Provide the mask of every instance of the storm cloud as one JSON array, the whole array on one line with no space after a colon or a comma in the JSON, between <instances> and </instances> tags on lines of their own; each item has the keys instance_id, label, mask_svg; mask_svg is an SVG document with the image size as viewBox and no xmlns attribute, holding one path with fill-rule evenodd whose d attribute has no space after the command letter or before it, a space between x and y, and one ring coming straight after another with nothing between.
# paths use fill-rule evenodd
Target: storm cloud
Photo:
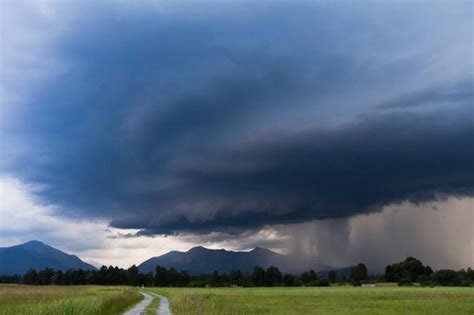
<instances>
[{"instance_id":1,"label":"storm cloud","mask_svg":"<svg viewBox=\"0 0 474 315\"><path fill-rule=\"evenodd\" d=\"M342 3L206 2L199 6L151 3L136 5L121 3L115 6L106 3L57 6L44 20L63 29L42 47L62 66L46 87L32 89L28 98L4 110L10 118L1 125L3 143L15 143L14 148L3 147L2 172L12 173L45 187L39 195L43 202L57 204L60 214L77 217L107 219L113 227L140 229L139 235L223 232L236 235L271 225L306 222L311 220L344 218L380 211L384 206L405 201L420 203L456 196L472 196L474 185L473 107L472 16L468 3L454 4L366 3L364 7Z\"/></svg>"},{"instance_id":2,"label":"storm cloud","mask_svg":"<svg viewBox=\"0 0 474 315\"><path fill-rule=\"evenodd\" d=\"M450 117L447 113L429 115L413 115L408 118L391 115L374 118L330 131L306 131L296 135L276 134L265 140L255 140L239 149L234 148L224 153L196 155L189 161L175 162L175 187L168 190L181 192L170 203L179 207L173 207L168 215L164 210L161 228L166 226L166 220L172 216L170 228L176 225L180 229L208 229L281 223L299 222L311 219L339 218L378 210L384 205L403 201L424 202L451 195L471 195L474 170L473 164L474 152L470 137L474 132L473 124L459 117Z\"/></svg>"}]
</instances>

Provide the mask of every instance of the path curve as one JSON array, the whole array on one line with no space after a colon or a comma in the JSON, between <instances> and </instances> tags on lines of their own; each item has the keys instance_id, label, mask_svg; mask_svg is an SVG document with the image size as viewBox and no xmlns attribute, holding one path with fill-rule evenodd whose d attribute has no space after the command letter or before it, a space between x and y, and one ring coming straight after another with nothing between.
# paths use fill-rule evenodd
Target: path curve
<instances>
[{"instance_id":1,"label":"path curve","mask_svg":"<svg viewBox=\"0 0 474 315\"><path fill-rule=\"evenodd\" d=\"M155 293L149 292L151 294L159 298L160 300L159 308L157 312L157 315L172 315L168 298L165 297L161 295Z\"/></svg>"},{"instance_id":2,"label":"path curve","mask_svg":"<svg viewBox=\"0 0 474 315\"><path fill-rule=\"evenodd\" d=\"M152 301L153 297L150 295L146 293L142 292L140 292L144 297L144 298L141 302L137 303L134 307L123 314L124 315L138 315L145 314L145 311L147 307Z\"/></svg>"}]
</instances>

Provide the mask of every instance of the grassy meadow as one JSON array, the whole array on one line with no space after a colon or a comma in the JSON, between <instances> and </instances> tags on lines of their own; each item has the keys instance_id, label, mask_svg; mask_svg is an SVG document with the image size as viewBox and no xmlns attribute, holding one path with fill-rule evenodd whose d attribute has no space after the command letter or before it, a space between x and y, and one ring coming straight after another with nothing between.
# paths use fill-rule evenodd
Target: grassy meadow
<instances>
[{"instance_id":1,"label":"grassy meadow","mask_svg":"<svg viewBox=\"0 0 474 315\"><path fill-rule=\"evenodd\" d=\"M196 314L205 314L209 315L218 314L283 314L398 314L474 314L474 288L446 287L425 288L419 287L386 287L366 288L346 286L335 286L320 288L313 287L285 288L172 288L168 289L158 288L152 288L147 290L167 296L170 302L173 315Z\"/></svg>"},{"instance_id":2,"label":"grassy meadow","mask_svg":"<svg viewBox=\"0 0 474 315\"><path fill-rule=\"evenodd\" d=\"M78 286L37 286L15 285L0 285L0 315L20 314L34 314L43 315L43 314L60 315L85 314L83 315L98 314L104 315L113 314L120 314L143 298L134 288L122 287Z\"/></svg>"},{"instance_id":3,"label":"grassy meadow","mask_svg":"<svg viewBox=\"0 0 474 315\"><path fill-rule=\"evenodd\" d=\"M160 294L169 298L173 315L196 314L215 315L213 314L283 314L425 314L474 314L474 288L448 287L423 288L419 287L386 287L366 288L346 286L326 287L260 288L147 288L143 290ZM136 288L105 286L44 286L0 285L0 314L120 314L142 299ZM146 314L156 314L159 303L157 298L147 307Z\"/></svg>"}]
</instances>

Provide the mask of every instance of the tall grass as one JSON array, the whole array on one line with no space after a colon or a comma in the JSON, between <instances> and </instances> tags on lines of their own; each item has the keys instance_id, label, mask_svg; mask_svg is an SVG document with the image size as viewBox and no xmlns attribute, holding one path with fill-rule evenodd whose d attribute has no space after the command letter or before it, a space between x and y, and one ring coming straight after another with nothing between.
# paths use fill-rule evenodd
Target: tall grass
<instances>
[{"instance_id":1,"label":"tall grass","mask_svg":"<svg viewBox=\"0 0 474 315\"><path fill-rule=\"evenodd\" d=\"M168 294L174 315L195 314L218 315L250 314L254 315L263 314L283 315L304 314L326 314L330 315L355 314L444 314L464 314L474 315L474 288L449 288L445 287L429 288L414 287L410 288L389 287L381 288L348 287L310 288L234 288L169 289L157 288L151 290L160 294Z\"/></svg>"},{"instance_id":2,"label":"tall grass","mask_svg":"<svg viewBox=\"0 0 474 315\"><path fill-rule=\"evenodd\" d=\"M59 286L34 286L12 285L0 285L0 315L15 314L61 315L84 314L97 314L102 315L119 314L142 299L142 296L135 289L127 287L74 286L69 287Z\"/></svg>"}]
</instances>

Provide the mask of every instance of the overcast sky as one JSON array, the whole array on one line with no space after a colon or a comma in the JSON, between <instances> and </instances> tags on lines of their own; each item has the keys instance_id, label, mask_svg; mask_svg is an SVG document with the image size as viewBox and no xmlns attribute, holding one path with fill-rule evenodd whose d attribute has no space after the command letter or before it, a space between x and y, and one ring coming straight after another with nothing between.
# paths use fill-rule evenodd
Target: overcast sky
<instances>
[{"instance_id":1,"label":"overcast sky","mask_svg":"<svg viewBox=\"0 0 474 315\"><path fill-rule=\"evenodd\" d=\"M196 245L241 250L262 246L338 267L363 261L375 270L412 254L436 268L474 266L474 110L474 4L470 1L435 2L315 1L183 1L2 1L0 11L0 247L36 238L98 264L115 264L125 267L173 249L184 250Z\"/></svg>"}]
</instances>

